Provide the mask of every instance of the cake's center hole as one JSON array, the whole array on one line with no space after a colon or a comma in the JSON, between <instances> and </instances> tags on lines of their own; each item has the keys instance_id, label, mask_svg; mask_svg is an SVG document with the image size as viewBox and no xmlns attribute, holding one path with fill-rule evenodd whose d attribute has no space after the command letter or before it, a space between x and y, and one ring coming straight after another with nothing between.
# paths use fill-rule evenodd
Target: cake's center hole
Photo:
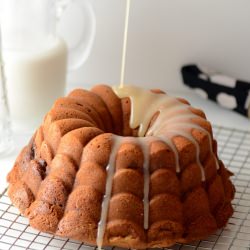
<instances>
[{"instance_id":1,"label":"cake's center hole","mask_svg":"<svg viewBox=\"0 0 250 250\"><path fill-rule=\"evenodd\" d=\"M167 105L171 105L173 99L165 94L157 93L157 94L145 89L138 87L130 85L126 85L122 87L115 87L114 85L113 89L116 94L119 98L129 98L131 103L129 124L130 128L134 130L133 137L136 133L138 137L145 137L150 126L155 122L158 116L160 119L160 114L161 110L165 108ZM136 130L138 131L137 134Z\"/></svg>"}]
</instances>

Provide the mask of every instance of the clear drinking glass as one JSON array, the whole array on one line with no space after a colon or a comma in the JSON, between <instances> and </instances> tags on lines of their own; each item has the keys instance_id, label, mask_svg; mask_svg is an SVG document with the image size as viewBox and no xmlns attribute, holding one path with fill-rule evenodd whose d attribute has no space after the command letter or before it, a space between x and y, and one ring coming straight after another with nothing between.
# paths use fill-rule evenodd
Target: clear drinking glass
<instances>
[{"instance_id":1,"label":"clear drinking glass","mask_svg":"<svg viewBox=\"0 0 250 250\"><path fill-rule=\"evenodd\" d=\"M12 147L12 132L10 119L8 103L6 89L6 83L3 60L2 59L2 53L1 32L1 26L0 28L0 157L11 151Z\"/></svg>"},{"instance_id":2,"label":"clear drinking glass","mask_svg":"<svg viewBox=\"0 0 250 250\"><path fill-rule=\"evenodd\" d=\"M92 45L95 33L95 16L89 0L0 0L0 11L2 34L2 57L4 65L6 80L6 84L1 84L6 88L5 95L8 99L10 117L14 133L32 133L42 122L43 118L57 98L65 95L67 69L78 68L86 60ZM73 45L67 43L74 35L77 37ZM72 34L63 34L63 26L68 26L67 32ZM68 10L72 8L75 9L75 14L69 15ZM76 23L75 19L80 20Z\"/></svg>"}]
</instances>

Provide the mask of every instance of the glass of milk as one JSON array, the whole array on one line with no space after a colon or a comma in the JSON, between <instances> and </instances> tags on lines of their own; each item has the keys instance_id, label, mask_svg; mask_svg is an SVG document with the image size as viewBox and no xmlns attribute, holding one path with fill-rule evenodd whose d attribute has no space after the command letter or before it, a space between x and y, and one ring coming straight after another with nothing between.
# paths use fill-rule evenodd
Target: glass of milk
<instances>
[{"instance_id":1,"label":"glass of milk","mask_svg":"<svg viewBox=\"0 0 250 250\"><path fill-rule=\"evenodd\" d=\"M67 68L77 68L86 60L92 45L95 33L95 18L93 10L90 4L87 0L62 0L58 1L54 0L1 0L1 6L2 54L6 79L6 89L11 121L13 126L13 130L17 132L33 132L42 122L44 116L48 112L56 98L64 95L66 83ZM69 26L73 23L72 19L76 18L79 14L78 20L84 21L84 25L73 25L72 29L77 30L78 41L72 46L67 46L66 42L67 38L67 34L58 34L61 20L67 20ZM75 15L69 16L67 12L68 8L74 8L77 10ZM66 66L69 61L69 67Z\"/></svg>"},{"instance_id":2,"label":"glass of milk","mask_svg":"<svg viewBox=\"0 0 250 250\"><path fill-rule=\"evenodd\" d=\"M10 119L9 114L9 110L6 92L6 87L5 74L3 65L1 45L1 28L0 31L0 157L5 154L9 152L12 148L12 133Z\"/></svg>"}]
</instances>

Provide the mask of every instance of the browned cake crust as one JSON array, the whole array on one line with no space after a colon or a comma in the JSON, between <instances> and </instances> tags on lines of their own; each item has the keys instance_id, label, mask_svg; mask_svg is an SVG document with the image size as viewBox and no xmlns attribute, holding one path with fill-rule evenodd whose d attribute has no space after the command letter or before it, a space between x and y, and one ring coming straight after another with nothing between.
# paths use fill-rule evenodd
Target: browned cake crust
<instances>
[{"instance_id":1,"label":"browned cake crust","mask_svg":"<svg viewBox=\"0 0 250 250\"><path fill-rule=\"evenodd\" d=\"M106 170L113 144L112 133L125 136L131 136L136 134L138 130L129 128L129 120L131 109L131 104L129 98L119 99L110 87L103 85L98 85L90 91L78 89L71 92L67 97L58 99L28 144L20 153L13 168L8 176L9 188L8 193L11 200L24 216L29 218L31 226L41 231L71 238L95 245L107 175ZM143 226L143 154L140 146L130 143L123 143L118 150L115 161L116 165L103 245L108 245L142 249L148 247L166 247L178 242L186 243L195 240L203 239L225 225L233 212L231 202L234 196L235 190L229 178L231 174L219 160L220 167L217 171L215 159L211 154L208 135L197 129L193 129L192 134L200 146L200 160L203 165L206 179L202 182L201 173L196 161L194 144L182 136L174 136L173 141L178 151L180 162L180 173L176 173L174 154L169 146L161 141L153 141L150 146L149 155L150 188L149 195L149 227L146 231ZM210 123L206 120L198 118L194 121L208 131L212 138L212 129ZM190 107L191 111L201 117L205 117L203 112L194 108ZM216 141L212 139L213 153L217 156L217 148ZM157 93L162 93L158 90L153 91Z\"/></svg>"}]
</instances>

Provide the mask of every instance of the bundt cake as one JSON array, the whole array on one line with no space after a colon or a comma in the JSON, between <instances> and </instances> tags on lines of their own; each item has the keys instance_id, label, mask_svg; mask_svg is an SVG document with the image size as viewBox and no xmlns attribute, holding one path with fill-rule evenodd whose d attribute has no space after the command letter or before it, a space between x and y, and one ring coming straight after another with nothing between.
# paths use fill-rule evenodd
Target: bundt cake
<instances>
[{"instance_id":1,"label":"bundt cake","mask_svg":"<svg viewBox=\"0 0 250 250\"><path fill-rule=\"evenodd\" d=\"M132 86L116 87L97 85L89 91L81 89L74 90L66 97L57 99L52 108L45 117L43 123L37 130L27 146L21 151L8 177L9 186L8 195L14 204L24 216L28 217L31 226L41 231L78 240L98 246L117 246L136 249L142 249L150 247L166 247L177 243L185 243L205 238L226 224L233 211L231 203L235 190L230 180L231 174L219 159L217 153L217 144L213 137L211 125L202 111L192 107L186 100L171 97L159 90L146 90Z\"/></svg>"}]
</instances>

